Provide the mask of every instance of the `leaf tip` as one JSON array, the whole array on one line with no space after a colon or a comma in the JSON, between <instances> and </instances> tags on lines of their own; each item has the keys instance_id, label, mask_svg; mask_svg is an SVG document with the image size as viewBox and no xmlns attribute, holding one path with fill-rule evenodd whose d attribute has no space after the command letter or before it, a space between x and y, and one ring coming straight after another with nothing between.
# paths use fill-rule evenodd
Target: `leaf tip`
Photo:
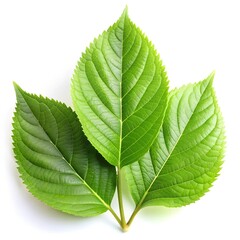
<instances>
[{"instance_id":1,"label":"leaf tip","mask_svg":"<svg viewBox=\"0 0 240 240\"><path fill-rule=\"evenodd\" d=\"M212 84L215 74L215 70L213 70L210 75L209 75L207 79L208 79L211 84Z\"/></svg>"},{"instance_id":2,"label":"leaf tip","mask_svg":"<svg viewBox=\"0 0 240 240\"><path fill-rule=\"evenodd\" d=\"M126 5L124 9L120 18L121 19L126 19L124 18L128 17L128 6Z\"/></svg>"},{"instance_id":3,"label":"leaf tip","mask_svg":"<svg viewBox=\"0 0 240 240\"><path fill-rule=\"evenodd\" d=\"M14 81L13 80L13 85L15 90L19 88L19 85Z\"/></svg>"},{"instance_id":4,"label":"leaf tip","mask_svg":"<svg viewBox=\"0 0 240 240\"><path fill-rule=\"evenodd\" d=\"M208 77L203 80L200 84L204 84L203 85L205 88L210 87L212 87L215 74L215 70L211 72L208 76Z\"/></svg>"},{"instance_id":5,"label":"leaf tip","mask_svg":"<svg viewBox=\"0 0 240 240\"><path fill-rule=\"evenodd\" d=\"M17 96L23 91L19 85L15 82L13 80L13 84L15 91L15 92Z\"/></svg>"},{"instance_id":6,"label":"leaf tip","mask_svg":"<svg viewBox=\"0 0 240 240\"><path fill-rule=\"evenodd\" d=\"M127 15L128 13L128 5L126 5L123 12L124 13Z\"/></svg>"}]
</instances>

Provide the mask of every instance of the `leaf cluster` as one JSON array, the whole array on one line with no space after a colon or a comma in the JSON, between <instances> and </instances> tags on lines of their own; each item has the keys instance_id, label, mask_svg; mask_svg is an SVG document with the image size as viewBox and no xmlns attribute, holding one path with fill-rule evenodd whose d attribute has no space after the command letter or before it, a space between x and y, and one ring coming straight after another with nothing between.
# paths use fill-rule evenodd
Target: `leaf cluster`
<instances>
[{"instance_id":1,"label":"leaf cluster","mask_svg":"<svg viewBox=\"0 0 240 240\"><path fill-rule=\"evenodd\" d=\"M127 230L136 215L143 207L152 206L180 207L194 202L207 192L218 175L222 164L225 142L223 122L212 85L214 74L209 75L205 80L169 91L168 79L160 57L149 40L130 19L126 8L118 21L91 43L79 61L73 74L71 92L75 111L63 104L54 100L27 93L15 84L17 103L13 126L13 144L19 172L29 191L36 197L51 207L67 213L82 217L99 215L109 210L123 229ZM122 190L122 174L127 180L127 184L135 203L135 208L129 220L125 220ZM119 215L110 207L116 188L119 202Z\"/></svg>"}]
</instances>

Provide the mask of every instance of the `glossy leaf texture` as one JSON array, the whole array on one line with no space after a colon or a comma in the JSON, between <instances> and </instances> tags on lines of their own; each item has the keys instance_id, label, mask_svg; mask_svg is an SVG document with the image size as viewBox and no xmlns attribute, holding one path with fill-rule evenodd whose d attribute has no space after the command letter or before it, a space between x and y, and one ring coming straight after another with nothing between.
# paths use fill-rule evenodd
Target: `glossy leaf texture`
<instances>
[{"instance_id":1,"label":"glossy leaf texture","mask_svg":"<svg viewBox=\"0 0 240 240\"><path fill-rule=\"evenodd\" d=\"M48 205L54 208L74 215L83 216L91 216L100 214L108 210L115 191L116 183L116 177L115 168L106 162L89 143L84 135L78 119L74 112L63 104L56 101L34 95L28 94L16 85L17 105L14 117L13 132L14 150L19 168L20 175L30 192L36 197Z\"/></svg>"},{"instance_id":2,"label":"glossy leaf texture","mask_svg":"<svg viewBox=\"0 0 240 240\"><path fill-rule=\"evenodd\" d=\"M219 109L212 85L213 74L206 79L194 85L190 84L179 89L173 90L171 93L168 107L162 128L158 137L147 154L140 161L127 166L126 173L132 196L136 204L138 210L145 206L160 205L170 207L180 207L194 202L207 192L218 175L220 170L224 153L225 141L223 121Z\"/></svg>"},{"instance_id":3,"label":"glossy leaf texture","mask_svg":"<svg viewBox=\"0 0 240 240\"><path fill-rule=\"evenodd\" d=\"M168 80L160 59L153 46L144 34L132 23L126 9L117 22L95 40L82 56L74 72L72 83L72 95L74 106L83 127L85 133L91 143L102 155L108 162L115 166L122 167L138 160L149 150L159 131L162 123L167 104L168 90Z\"/></svg>"}]
</instances>

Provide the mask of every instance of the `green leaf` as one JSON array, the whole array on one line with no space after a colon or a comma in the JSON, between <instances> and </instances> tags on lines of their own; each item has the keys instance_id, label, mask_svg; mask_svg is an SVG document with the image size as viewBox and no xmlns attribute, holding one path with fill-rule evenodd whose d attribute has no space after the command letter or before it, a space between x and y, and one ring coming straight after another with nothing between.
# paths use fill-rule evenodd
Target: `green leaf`
<instances>
[{"instance_id":1,"label":"green leaf","mask_svg":"<svg viewBox=\"0 0 240 240\"><path fill-rule=\"evenodd\" d=\"M74 72L72 83L72 93L73 103L86 135L91 143L102 155L108 162L115 166L122 167L136 161L146 153L149 149L159 132L167 105L168 85L167 77L159 57L150 41L146 37L131 21L128 16L126 9L117 22L95 40L82 56Z\"/></svg>"},{"instance_id":2,"label":"green leaf","mask_svg":"<svg viewBox=\"0 0 240 240\"><path fill-rule=\"evenodd\" d=\"M52 100L26 93L19 87L15 85L17 100L17 106L14 118L13 129L13 133L14 149L21 176L29 191L36 197L48 205L54 208L74 215L83 216L91 216L100 214L110 209L110 205L116 186L116 173L114 167L108 164L89 143L83 133L78 118L74 112L63 104Z\"/></svg>"},{"instance_id":3,"label":"green leaf","mask_svg":"<svg viewBox=\"0 0 240 240\"><path fill-rule=\"evenodd\" d=\"M207 192L218 175L221 167L225 144L224 128L222 118L212 86L213 74L203 81L193 85L191 84L171 92L169 103L164 122L158 137L147 154L139 161L127 167L127 178L133 198L137 206L136 211L145 206L160 205L170 207L177 207L186 205L196 201Z\"/></svg>"}]
</instances>

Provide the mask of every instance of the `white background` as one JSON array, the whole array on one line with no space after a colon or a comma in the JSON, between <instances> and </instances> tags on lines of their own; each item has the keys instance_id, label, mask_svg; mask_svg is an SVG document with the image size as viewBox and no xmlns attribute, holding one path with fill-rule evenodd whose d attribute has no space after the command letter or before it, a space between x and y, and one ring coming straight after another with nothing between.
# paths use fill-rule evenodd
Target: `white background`
<instances>
[{"instance_id":1,"label":"white background","mask_svg":"<svg viewBox=\"0 0 240 240\"><path fill-rule=\"evenodd\" d=\"M189 240L194 239L240 239L239 223L240 207L240 95L239 89L240 85L240 6L234 0L218 1L205 0L197 1L170 0L164 1L135 1L93 0L81 1L62 0L52 1L0 0L0 146L0 239L14 239L14 235L19 239L80 239L84 237L106 239L140 239L148 238ZM216 70L214 86L225 121L227 140L227 146L223 168L220 176L209 193L196 203L179 209L151 208L142 210L135 219L128 233L122 233L119 229L116 222L109 213L93 218L82 219L58 212L44 205L28 193L18 176L12 151L11 138L11 120L15 105L15 97L11 81L15 81L26 91L54 98L71 105L70 90L70 79L77 61L81 54L93 39L114 22L121 14L127 3L130 17L147 35L159 52L166 67L172 88L184 84L204 79L212 70ZM132 203L127 196L126 203L127 215L129 215ZM113 207L117 207L114 199Z\"/></svg>"}]
</instances>

